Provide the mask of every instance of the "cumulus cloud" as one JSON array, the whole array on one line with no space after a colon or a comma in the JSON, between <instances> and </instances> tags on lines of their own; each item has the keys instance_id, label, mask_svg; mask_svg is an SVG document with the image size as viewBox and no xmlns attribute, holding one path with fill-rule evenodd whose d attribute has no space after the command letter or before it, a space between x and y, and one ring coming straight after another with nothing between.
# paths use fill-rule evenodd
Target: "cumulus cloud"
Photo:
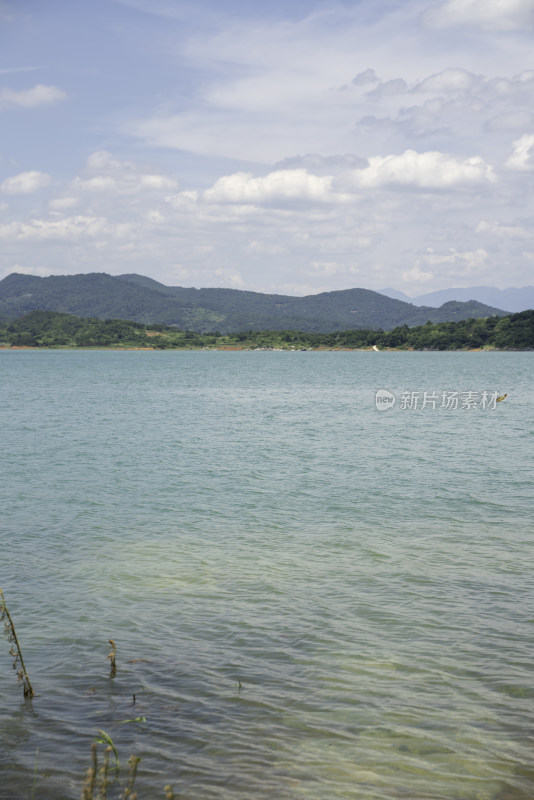
<instances>
[{"instance_id":1,"label":"cumulus cloud","mask_svg":"<svg viewBox=\"0 0 534 800\"><path fill-rule=\"evenodd\" d=\"M167 175L152 172L132 162L116 160L108 151L97 151L88 158L86 165L86 172L92 177L84 178L77 178L73 185L83 191L96 192L118 192L127 194L148 191L169 191L176 190L177 184L175 179Z\"/></svg>"},{"instance_id":2,"label":"cumulus cloud","mask_svg":"<svg viewBox=\"0 0 534 800\"><path fill-rule=\"evenodd\" d=\"M5 179L0 185L0 189L3 193L12 195L21 194L31 194L47 186L51 182L51 178L47 173L36 171L26 171Z\"/></svg>"},{"instance_id":3,"label":"cumulus cloud","mask_svg":"<svg viewBox=\"0 0 534 800\"><path fill-rule=\"evenodd\" d=\"M426 189L444 189L464 185L492 182L495 178L493 167L487 164L478 156L463 160L435 151L420 153L413 150L407 150L401 155L375 156L368 159L368 168L356 170L351 174L354 185L363 189L380 187L389 185L408 186Z\"/></svg>"},{"instance_id":4,"label":"cumulus cloud","mask_svg":"<svg viewBox=\"0 0 534 800\"><path fill-rule=\"evenodd\" d=\"M38 84L30 89L22 90L15 90L8 88L4 88L0 90L0 110L16 107L31 108L44 105L51 105L63 99L67 96L65 91L55 86L49 85Z\"/></svg>"},{"instance_id":5,"label":"cumulus cloud","mask_svg":"<svg viewBox=\"0 0 534 800\"><path fill-rule=\"evenodd\" d=\"M418 285L430 281L434 277L432 273L427 271L421 270L419 261L417 261L413 267L409 270L404 271L402 274L402 280L411 285Z\"/></svg>"},{"instance_id":6,"label":"cumulus cloud","mask_svg":"<svg viewBox=\"0 0 534 800\"><path fill-rule=\"evenodd\" d=\"M118 197L131 199L132 203L137 202L142 195L152 196L162 192L177 191L177 181L170 176L152 171L148 168L130 162L116 159L107 151L97 151L89 156L81 175L76 175L65 188L65 194L50 202L50 207L57 210L67 209L90 198L92 203L102 202L108 198L115 204Z\"/></svg>"},{"instance_id":7,"label":"cumulus cloud","mask_svg":"<svg viewBox=\"0 0 534 800\"><path fill-rule=\"evenodd\" d=\"M264 177L255 177L250 173L241 172L220 178L211 189L206 190L203 196L206 201L216 203L260 204L286 200L297 201L327 201L331 199L331 190L332 180L330 176L317 176L309 173L304 169L280 170L271 173Z\"/></svg>"},{"instance_id":8,"label":"cumulus cloud","mask_svg":"<svg viewBox=\"0 0 534 800\"><path fill-rule=\"evenodd\" d=\"M461 271L470 274L483 272L486 267L486 264L489 254L484 248L478 248L475 250L463 251L459 251L454 248L450 248L450 252L446 254L436 253L431 250L422 258L427 264L432 265L454 264L458 262L461 266Z\"/></svg>"},{"instance_id":9,"label":"cumulus cloud","mask_svg":"<svg viewBox=\"0 0 534 800\"><path fill-rule=\"evenodd\" d=\"M82 215L71 217L61 217L57 219L36 219L26 223L18 221L0 225L0 239L16 241L27 240L75 240L87 237L91 238L103 235L112 235L119 238L127 235L131 229L131 224L115 224L102 217L90 217Z\"/></svg>"},{"instance_id":10,"label":"cumulus cloud","mask_svg":"<svg viewBox=\"0 0 534 800\"><path fill-rule=\"evenodd\" d=\"M532 170L534 167L534 134L525 134L519 139L513 142L514 148L512 153L506 161L506 166L511 169L523 171Z\"/></svg>"},{"instance_id":11,"label":"cumulus cloud","mask_svg":"<svg viewBox=\"0 0 534 800\"><path fill-rule=\"evenodd\" d=\"M534 22L534 0L447 0L426 10L423 15L423 22L430 27L443 28L461 25L475 25L487 30L502 30L506 31L519 30L532 26Z\"/></svg>"}]
</instances>

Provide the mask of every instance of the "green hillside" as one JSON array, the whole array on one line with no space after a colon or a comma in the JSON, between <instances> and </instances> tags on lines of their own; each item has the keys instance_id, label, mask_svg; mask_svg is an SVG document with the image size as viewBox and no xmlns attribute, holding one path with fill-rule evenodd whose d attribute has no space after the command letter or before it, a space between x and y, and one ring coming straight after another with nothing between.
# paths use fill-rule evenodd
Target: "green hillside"
<instances>
[{"instance_id":1,"label":"green hillside","mask_svg":"<svg viewBox=\"0 0 534 800\"><path fill-rule=\"evenodd\" d=\"M415 326L430 321L436 322L501 315L506 313L473 301L465 303L451 301L440 308L420 307L390 298L373 291L357 288L302 297L294 297L220 288L199 289L178 287L167 287L149 278L137 275L111 276L105 273L95 273L41 278L13 273L0 282L0 319L13 319L34 310L56 311L85 317L127 319L146 324L164 324L203 333L216 331L230 333L245 330L280 330L295 329L306 332L326 332L353 329L379 328L389 330L402 325Z\"/></svg>"}]
</instances>

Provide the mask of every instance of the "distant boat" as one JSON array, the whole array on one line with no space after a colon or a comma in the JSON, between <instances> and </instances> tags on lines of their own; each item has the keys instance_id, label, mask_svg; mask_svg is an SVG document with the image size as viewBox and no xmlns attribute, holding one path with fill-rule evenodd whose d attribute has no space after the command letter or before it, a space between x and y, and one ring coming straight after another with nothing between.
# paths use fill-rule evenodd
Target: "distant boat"
<instances>
[{"instance_id":1,"label":"distant boat","mask_svg":"<svg viewBox=\"0 0 534 800\"><path fill-rule=\"evenodd\" d=\"M379 351L379 350L377 346L375 345L372 346L372 347L374 351L380 352Z\"/></svg>"},{"instance_id":2,"label":"distant boat","mask_svg":"<svg viewBox=\"0 0 534 800\"><path fill-rule=\"evenodd\" d=\"M496 402L501 402L506 399L507 395L507 393L503 394L505 395L498 396L496 399Z\"/></svg>"}]
</instances>

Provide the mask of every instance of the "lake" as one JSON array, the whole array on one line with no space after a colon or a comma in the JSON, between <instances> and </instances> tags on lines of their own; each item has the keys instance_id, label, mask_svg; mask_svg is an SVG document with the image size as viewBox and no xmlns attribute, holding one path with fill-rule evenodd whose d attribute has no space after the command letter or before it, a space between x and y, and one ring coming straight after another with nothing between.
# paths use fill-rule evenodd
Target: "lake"
<instances>
[{"instance_id":1,"label":"lake","mask_svg":"<svg viewBox=\"0 0 534 800\"><path fill-rule=\"evenodd\" d=\"M0 351L1 481L0 580L36 695L26 701L12 669L8 643L0 639L0 797L4 800L65 800L79 797L92 743L102 729L112 738L122 765L108 798L123 788L130 754L141 757L136 785L139 800L164 796L165 783L186 800L292 799L423 800L530 800L534 795L534 526L533 521L534 353L62 351ZM117 643L117 674L110 678L109 638ZM393 394L394 407L377 409L376 391Z\"/></svg>"}]
</instances>

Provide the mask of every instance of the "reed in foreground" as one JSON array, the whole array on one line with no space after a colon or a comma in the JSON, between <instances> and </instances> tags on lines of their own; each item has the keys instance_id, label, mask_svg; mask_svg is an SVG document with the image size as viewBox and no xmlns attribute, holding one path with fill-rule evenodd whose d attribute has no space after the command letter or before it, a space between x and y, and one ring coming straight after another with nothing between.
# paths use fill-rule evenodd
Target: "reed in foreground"
<instances>
[{"instance_id":1,"label":"reed in foreground","mask_svg":"<svg viewBox=\"0 0 534 800\"><path fill-rule=\"evenodd\" d=\"M104 754L104 762L102 767L98 767L98 757L97 742L91 745L91 766L87 771L82 789L81 800L112 800L108 798L109 778L109 758L112 751L112 747L107 747ZM138 764L141 759L132 755L129 760L129 776L127 785L116 800L137 800L137 795L134 791L134 786L137 775ZM170 785L164 786L165 800L175 800L175 796Z\"/></svg>"},{"instance_id":2,"label":"reed in foreground","mask_svg":"<svg viewBox=\"0 0 534 800\"><path fill-rule=\"evenodd\" d=\"M23 684L24 697L33 697L34 693L24 662L13 621L5 602L5 596L0 588L0 621L4 621L4 636L10 644L10 654L13 658L13 669L17 671L18 682Z\"/></svg>"}]
</instances>

